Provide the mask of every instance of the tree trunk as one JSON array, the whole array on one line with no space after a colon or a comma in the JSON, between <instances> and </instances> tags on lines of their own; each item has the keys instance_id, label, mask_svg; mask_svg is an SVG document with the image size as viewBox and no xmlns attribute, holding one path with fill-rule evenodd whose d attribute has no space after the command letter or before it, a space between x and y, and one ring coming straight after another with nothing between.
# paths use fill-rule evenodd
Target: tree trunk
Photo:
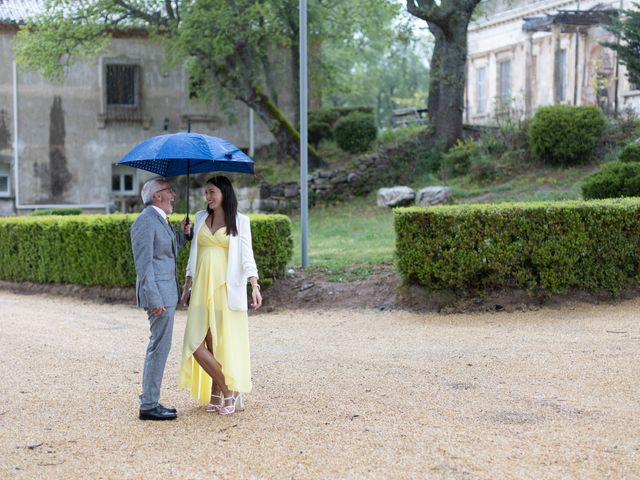
<instances>
[{"instance_id":1,"label":"tree trunk","mask_svg":"<svg viewBox=\"0 0 640 480\"><path fill-rule=\"evenodd\" d=\"M437 26L429 25L436 41L431 64L431 80L429 94L429 123L436 141L445 148L452 146L462 135L464 104L465 75L467 46L467 22L462 19L450 26L450 31L446 31Z\"/></svg>"},{"instance_id":2,"label":"tree trunk","mask_svg":"<svg viewBox=\"0 0 640 480\"><path fill-rule=\"evenodd\" d=\"M272 100L258 89L254 87L253 94L250 98L237 97L238 99L254 110L259 117L263 120L275 138L278 146L279 153L283 156L287 156L296 161L300 159L300 136L298 131L289 121L284 114ZM321 168L327 165L325 161L321 159L316 150L310 145L308 145L309 168Z\"/></svg>"},{"instance_id":3,"label":"tree trunk","mask_svg":"<svg viewBox=\"0 0 640 480\"><path fill-rule=\"evenodd\" d=\"M451 147L462 135L464 104L465 73L467 50L467 28L473 12L480 0L453 0L438 3L434 0L407 0L407 10L413 15L426 21L431 32L436 37L431 64L428 105L429 133L430 138L443 148Z\"/></svg>"}]
</instances>

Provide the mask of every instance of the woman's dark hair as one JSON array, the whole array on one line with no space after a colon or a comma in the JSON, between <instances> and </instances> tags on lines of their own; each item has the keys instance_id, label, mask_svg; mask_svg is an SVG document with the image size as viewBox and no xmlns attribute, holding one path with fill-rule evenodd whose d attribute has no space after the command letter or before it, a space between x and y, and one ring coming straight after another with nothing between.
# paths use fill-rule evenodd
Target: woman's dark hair
<instances>
[{"instance_id":1,"label":"woman's dark hair","mask_svg":"<svg viewBox=\"0 0 640 480\"><path fill-rule=\"evenodd\" d=\"M222 202L222 208L224 212L226 228L226 235L238 236L236 221L237 210L238 204L236 196L230 180L224 176L215 176L209 179L205 183L213 185L220 189L223 197ZM213 211L207 206L207 211L210 215Z\"/></svg>"}]
</instances>

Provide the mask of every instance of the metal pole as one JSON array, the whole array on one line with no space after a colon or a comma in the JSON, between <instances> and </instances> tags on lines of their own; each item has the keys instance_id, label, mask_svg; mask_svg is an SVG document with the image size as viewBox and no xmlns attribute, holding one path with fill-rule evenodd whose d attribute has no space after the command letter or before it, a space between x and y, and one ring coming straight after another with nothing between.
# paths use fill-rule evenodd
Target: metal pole
<instances>
[{"instance_id":1,"label":"metal pole","mask_svg":"<svg viewBox=\"0 0 640 480\"><path fill-rule=\"evenodd\" d=\"M300 87L299 104L300 112L300 204L301 226L301 250L302 268L307 268L308 264L308 182L307 178L308 170L308 152L307 107L308 103L307 98L307 90L308 86L307 73L307 0L300 0L299 9L299 45L300 67Z\"/></svg>"},{"instance_id":2,"label":"metal pole","mask_svg":"<svg viewBox=\"0 0 640 480\"><path fill-rule=\"evenodd\" d=\"M16 212L17 213L20 207L19 192L20 183L19 168L19 121L18 117L19 113L18 102L18 75L16 61L14 60L12 65L13 95L13 114L14 126L13 130L14 142L14 193L15 197L14 201Z\"/></svg>"},{"instance_id":3,"label":"metal pole","mask_svg":"<svg viewBox=\"0 0 640 480\"><path fill-rule=\"evenodd\" d=\"M255 151L255 143L254 138L255 134L254 127L254 110L250 108L249 111L249 156L253 158Z\"/></svg>"},{"instance_id":4,"label":"metal pole","mask_svg":"<svg viewBox=\"0 0 640 480\"><path fill-rule=\"evenodd\" d=\"M574 72L574 86L573 105L577 105L578 99L578 89L579 85L578 80L579 56L580 35L580 31L579 27L576 27L575 42L576 42L575 49ZM577 1L577 11L580 11L580 1Z\"/></svg>"}]
</instances>

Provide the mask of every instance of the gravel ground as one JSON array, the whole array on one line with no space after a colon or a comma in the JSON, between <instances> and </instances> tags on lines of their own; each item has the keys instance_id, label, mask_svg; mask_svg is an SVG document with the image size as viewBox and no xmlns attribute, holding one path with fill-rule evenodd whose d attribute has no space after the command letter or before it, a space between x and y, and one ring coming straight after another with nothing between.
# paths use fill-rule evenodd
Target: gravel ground
<instances>
[{"instance_id":1,"label":"gravel ground","mask_svg":"<svg viewBox=\"0 0 640 480\"><path fill-rule=\"evenodd\" d=\"M265 313L250 317L254 391L247 399L247 411L226 418L207 413L177 387L177 372L186 312L178 311L173 346L166 370L162 401L177 407L180 415L176 422L140 422L136 415L143 355L148 334L146 318L138 308L41 295L22 295L0 290L2 313L0 324L0 478L92 479L309 478L550 479L640 479L640 389L638 382L640 335L640 299L605 305L568 304L560 308L517 313L446 315L367 310L289 311Z\"/></svg>"}]
</instances>

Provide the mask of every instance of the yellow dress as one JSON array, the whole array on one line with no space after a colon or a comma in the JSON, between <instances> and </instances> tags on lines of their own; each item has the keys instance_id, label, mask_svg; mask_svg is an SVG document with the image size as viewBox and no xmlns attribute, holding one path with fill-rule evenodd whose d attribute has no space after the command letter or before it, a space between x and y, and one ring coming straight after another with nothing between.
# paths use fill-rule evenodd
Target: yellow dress
<instances>
[{"instance_id":1,"label":"yellow dress","mask_svg":"<svg viewBox=\"0 0 640 480\"><path fill-rule=\"evenodd\" d=\"M251 389L250 359L248 335L248 316L246 311L233 311L228 308L226 284L229 238L226 234L226 227L222 227L212 234L208 227L203 224L199 231L196 239L198 248L195 271L183 344L182 360L179 375L179 386L191 391L192 397L202 404L209 403L212 381L208 374L202 369L193 356L196 349L203 344L208 328L211 332L214 357L222 367L227 387L233 391L248 393Z\"/></svg>"}]
</instances>

